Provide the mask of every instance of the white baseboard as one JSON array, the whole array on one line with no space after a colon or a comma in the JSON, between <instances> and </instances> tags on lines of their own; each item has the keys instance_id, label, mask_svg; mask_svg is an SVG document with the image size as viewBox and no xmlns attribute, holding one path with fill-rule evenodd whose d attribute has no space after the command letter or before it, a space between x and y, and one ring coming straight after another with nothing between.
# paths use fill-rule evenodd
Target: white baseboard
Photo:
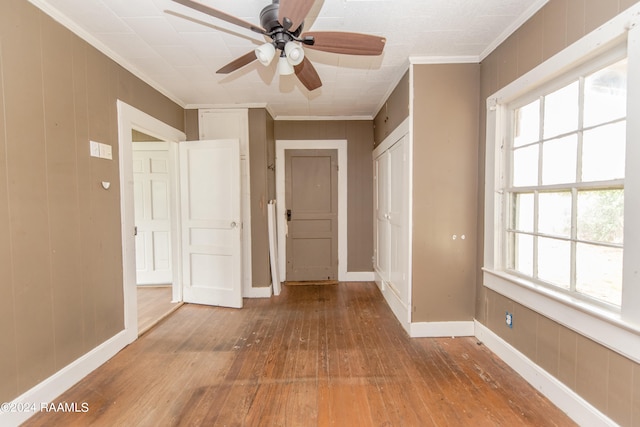
<instances>
[{"instance_id":1,"label":"white baseboard","mask_svg":"<svg viewBox=\"0 0 640 427\"><path fill-rule=\"evenodd\" d=\"M244 296L244 297L249 298L270 298L273 294L271 285L264 287L251 287Z\"/></svg>"},{"instance_id":2,"label":"white baseboard","mask_svg":"<svg viewBox=\"0 0 640 427\"><path fill-rule=\"evenodd\" d=\"M410 337L451 337L474 336L475 332L474 321L448 321L446 322L414 322L410 324Z\"/></svg>"},{"instance_id":3,"label":"white baseboard","mask_svg":"<svg viewBox=\"0 0 640 427\"><path fill-rule=\"evenodd\" d=\"M94 370L103 364L125 347L130 342L124 330L119 333L57 372L12 401L10 405L18 408L25 404L34 405L36 411L12 412L0 412L0 426L18 426L39 411L42 404L47 404L51 402ZM74 402L79 406L84 402Z\"/></svg>"},{"instance_id":4,"label":"white baseboard","mask_svg":"<svg viewBox=\"0 0 640 427\"><path fill-rule=\"evenodd\" d=\"M371 282L375 280L375 276L374 272L347 272L346 274L345 281L350 282Z\"/></svg>"},{"instance_id":5,"label":"white baseboard","mask_svg":"<svg viewBox=\"0 0 640 427\"><path fill-rule=\"evenodd\" d=\"M475 336L479 340L540 392L544 395L563 411L579 425L592 427L599 426L617 426L617 424L590 404L568 387L532 361L481 323L475 320Z\"/></svg>"}]
</instances>

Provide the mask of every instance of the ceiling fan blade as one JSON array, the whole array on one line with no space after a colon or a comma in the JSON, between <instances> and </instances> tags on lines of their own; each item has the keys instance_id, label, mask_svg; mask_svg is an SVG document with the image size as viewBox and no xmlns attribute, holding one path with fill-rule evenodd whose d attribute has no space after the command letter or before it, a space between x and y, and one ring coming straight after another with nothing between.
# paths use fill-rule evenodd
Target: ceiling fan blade
<instances>
[{"instance_id":1,"label":"ceiling fan blade","mask_svg":"<svg viewBox=\"0 0 640 427\"><path fill-rule=\"evenodd\" d=\"M227 74L232 72L252 62L257 59L256 55L254 51L251 51L246 54L238 58L216 71L217 74Z\"/></svg>"},{"instance_id":2,"label":"ceiling fan blade","mask_svg":"<svg viewBox=\"0 0 640 427\"><path fill-rule=\"evenodd\" d=\"M295 31L303 21L315 3L315 0L279 0L279 12L278 21L288 30ZM292 22L288 29L285 24L285 17Z\"/></svg>"},{"instance_id":3,"label":"ceiling fan blade","mask_svg":"<svg viewBox=\"0 0 640 427\"><path fill-rule=\"evenodd\" d=\"M312 91L322 86L320 78L310 60L305 57L302 62L294 67L295 73L298 78L305 87L310 91Z\"/></svg>"},{"instance_id":4,"label":"ceiling fan blade","mask_svg":"<svg viewBox=\"0 0 640 427\"><path fill-rule=\"evenodd\" d=\"M354 55L380 55L383 51L386 41L384 37L366 34L345 32L320 31L316 32L306 32L301 35L302 38L312 36L314 39L314 44L305 44L305 49L312 49L334 53Z\"/></svg>"},{"instance_id":5,"label":"ceiling fan blade","mask_svg":"<svg viewBox=\"0 0 640 427\"><path fill-rule=\"evenodd\" d=\"M267 32L262 28L249 22L233 16L221 11L192 0L172 0L175 2L214 17L261 34L265 34Z\"/></svg>"}]
</instances>

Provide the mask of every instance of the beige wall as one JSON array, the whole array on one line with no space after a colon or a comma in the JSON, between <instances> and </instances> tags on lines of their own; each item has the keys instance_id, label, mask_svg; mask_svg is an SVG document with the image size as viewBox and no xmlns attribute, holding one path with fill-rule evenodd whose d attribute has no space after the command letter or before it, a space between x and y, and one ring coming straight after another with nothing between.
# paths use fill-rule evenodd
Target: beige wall
<instances>
[{"instance_id":1,"label":"beige wall","mask_svg":"<svg viewBox=\"0 0 640 427\"><path fill-rule=\"evenodd\" d=\"M373 127L372 121L274 121L275 140L313 140L346 139L348 143L347 153L348 159L348 225L348 259L347 272L372 272L373 238L373 176L372 167Z\"/></svg>"},{"instance_id":2,"label":"beige wall","mask_svg":"<svg viewBox=\"0 0 640 427\"><path fill-rule=\"evenodd\" d=\"M413 322L467 321L474 319L474 311L477 192L479 73L479 64L445 64L441 65L413 65L413 235L412 286Z\"/></svg>"},{"instance_id":3,"label":"beige wall","mask_svg":"<svg viewBox=\"0 0 640 427\"><path fill-rule=\"evenodd\" d=\"M116 100L120 99L179 129L183 128L184 114L182 109L130 74L24 0L1 0L0 5L0 216L0 324L3 328L0 349L0 401L10 401L123 329L124 311L121 252L117 121ZM89 157L89 139L112 145L114 161ZM103 190L99 184L103 180L112 182L110 191Z\"/></svg>"},{"instance_id":4,"label":"beige wall","mask_svg":"<svg viewBox=\"0 0 640 427\"><path fill-rule=\"evenodd\" d=\"M374 119L374 147L383 142L385 138L405 120L409 116L410 110L410 90L409 71L407 71L400 80L390 95L379 110Z\"/></svg>"},{"instance_id":5,"label":"beige wall","mask_svg":"<svg viewBox=\"0 0 640 427\"><path fill-rule=\"evenodd\" d=\"M482 286L481 270L477 269L478 280L476 306L476 318L512 345L615 421L622 425L640 425L640 369L639 365L519 304ZM481 115L480 126L481 144L478 175L478 183L484 181L485 115L484 100L490 95L541 63L636 2L635 0L552 0L495 50L481 65ZM481 184L479 190L478 266L482 266L484 192ZM504 316L506 311L513 312L518 326L511 329L504 327Z\"/></svg>"},{"instance_id":6,"label":"beige wall","mask_svg":"<svg viewBox=\"0 0 640 427\"><path fill-rule=\"evenodd\" d=\"M268 225L267 216L267 202L275 197L275 170L268 167L275 164L275 141L273 135L274 120L265 109L249 109L250 186L251 206L251 238L252 260L252 287L265 287L271 284L269 257Z\"/></svg>"}]
</instances>

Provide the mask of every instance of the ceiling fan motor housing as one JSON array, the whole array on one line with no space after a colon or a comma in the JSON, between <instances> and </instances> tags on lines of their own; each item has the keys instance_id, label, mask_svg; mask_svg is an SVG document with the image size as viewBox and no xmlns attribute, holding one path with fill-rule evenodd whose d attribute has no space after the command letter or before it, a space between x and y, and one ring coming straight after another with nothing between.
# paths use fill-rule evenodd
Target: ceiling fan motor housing
<instances>
[{"instance_id":1,"label":"ceiling fan motor housing","mask_svg":"<svg viewBox=\"0 0 640 427\"><path fill-rule=\"evenodd\" d=\"M301 23L299 27L294 31L289 31L285 29L279 21L279 0L273 0L273 3L263 8L260 14L260 21L262 28L264 28L270 37L272 38L277 49L283 50L286 43L293 40L299 36L302 31L304 23Z\"/></svg>"}]
</instances>

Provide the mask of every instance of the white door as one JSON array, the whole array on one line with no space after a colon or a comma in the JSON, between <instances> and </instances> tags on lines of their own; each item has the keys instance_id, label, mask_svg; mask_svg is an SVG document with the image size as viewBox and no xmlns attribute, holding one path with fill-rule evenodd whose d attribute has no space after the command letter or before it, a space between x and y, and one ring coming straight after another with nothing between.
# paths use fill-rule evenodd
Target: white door
<instances>
[{"instance_id":1,"label":"white door","mask_svg":"<svg viewBox=\"0 0 640 427\"><path fill-rule=\"evenodd\" d=\"M388 166L389 170L388 207L389 251L388 276L389 284L403 302L408 302L407 266L406 265L408 257L406 231L407 224L406 203L408 183L407 174L408 168L407 164L405 137L388 150L390 158Z\"/></svg>"},{"instance_id":2,"label":"white door","mask_svg":"<svg viewBox=\"0 0 640 427\"><path fill-rule=\"evenodd\" d=\"M242 308L241 240L242 236L240 200L241 200L239 140L213 140L180 143L180 171L183 272L183 297L185 302Z\"/></svg>"},{"instance_id":3,"label":"white door","mask_svg":"<svg viewBox=\"0 0 640 427\"><path fill-rule=\"evenodd\" d=\"M389 214L389 160L390 156L387 150L375 160L375 184L376 186L374 194L375 200L375 248L376 252L375 259L375 266L385 283L389 281L389 253L390 249L389 238L390 231L388 218Z\"/></svg>"},{"instance_id":4,"label":"white door","mask_svg":"<svg viewBox=\"0 0 640 427\"><path fill-rule=\"evenodd\" d=\"M133 142L133 163L136 242L136 272L137 284L141 285L158 284L169 284L173 282L171 260L170 183L169 157L168 144L164 142Z\"/></svg>"}]
</instances>

